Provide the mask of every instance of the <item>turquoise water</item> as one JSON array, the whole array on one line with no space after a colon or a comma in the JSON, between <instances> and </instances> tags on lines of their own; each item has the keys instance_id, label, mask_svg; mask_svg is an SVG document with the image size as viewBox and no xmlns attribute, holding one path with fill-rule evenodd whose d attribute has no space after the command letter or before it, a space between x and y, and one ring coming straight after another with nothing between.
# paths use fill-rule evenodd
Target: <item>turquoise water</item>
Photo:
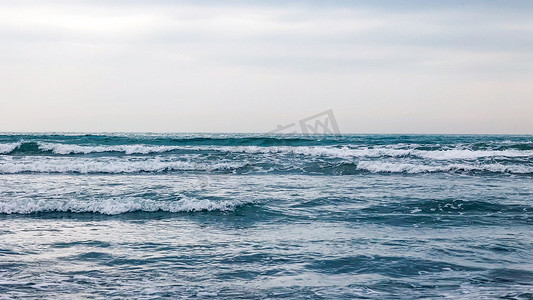
<instances>
[{"instance_id":1,"label":"turquoise water","mask_svg":"<svg viewBox=\"0 0 533 300\"><path fill-rule=\"evenodd\" d=\"M402 299L425 298L493 299L533 299L533 136L363 135L332 136L223 134L0 134L0 298L199 298L228 299L251 298L329 299L336 298Z\"/></svg>"}]
</instances>

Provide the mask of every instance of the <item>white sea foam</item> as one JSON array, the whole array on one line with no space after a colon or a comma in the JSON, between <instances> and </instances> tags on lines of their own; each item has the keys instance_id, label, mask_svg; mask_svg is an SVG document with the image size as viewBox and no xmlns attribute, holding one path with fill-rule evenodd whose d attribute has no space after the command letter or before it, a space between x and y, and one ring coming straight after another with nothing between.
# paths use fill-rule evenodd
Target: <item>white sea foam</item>
<instances>
[{"instance_id":1,"label":"white sea foam","mask_svg":"<svg viewBox=\"0 0 533 300\"><path fill-rule=\"evenodd\" d=\"M245 162L198 163L185 161L163 161L159 159L134 160L114 159L93 159L81 158L61 159L42 157L31 157L31 159L21 160L12 160L14 159L0 161L0 173L7 174L12 174L28 172L39 173L128 173L151 172L178 171L201 171L230 170L239 168L245 166Z\"/></svg>"},{"instance_id":2,"label":"white sea foam","mask_svg":"<svg viewBox=\"0 0 533 300\"><path fill-rule=\"evenodd\" d=\"M21 142L17 142L15 143L4 143L0 144L0 154L6 154L11 152L20 147L22 143Z\"/></svg>"},{"instance_id":3,"label":"white sea foam","mask_svg":"<svg viewBox=\"0 0 533 300\"><path fill-rule=\"evenodd\" d=\"M424 173L443 172L466 171L485 171L497 173L529 174L533 172L533 167L521 165L484 164L458 164L436 165L427 165L408 163L397 163L377 161L362 161L357 164L357 169L367 171L374 173Z\"/></svg>"},{"instance_id":4,"label":"white sea foam","mask_svg":"<svg viewBox=\"0 0 533 300\"><path fill-rule=\"evenodd\" d=\"M75 200L77 199L63 200L49 199L45 200L23 199L10 200L9 202L0 202L0 213L7 214L28 214L42 212L62 212L85 213L97 213L109 215L114 215L137 211L150 212L160 211L171 212L187 212L210 211L230 211L241 205L252 203L238 200L231 200L213 201L205 199L194 199L186 197L173 201L158 201L145 199L131 198L114 198L106 200Z\"/></svg>"}]
</instances>

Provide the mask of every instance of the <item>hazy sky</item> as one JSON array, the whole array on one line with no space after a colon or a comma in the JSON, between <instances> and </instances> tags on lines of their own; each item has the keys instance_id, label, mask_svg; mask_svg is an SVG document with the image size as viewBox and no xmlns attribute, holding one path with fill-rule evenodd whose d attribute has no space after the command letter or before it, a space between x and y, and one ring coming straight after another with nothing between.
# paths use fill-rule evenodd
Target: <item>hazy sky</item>
<instances>
[{"instance_id":1,"label":"hazy sky","mask_svg":"<svg viewBox=\"0 0 533 300\"><path fill-rule=\"evenodd\" d=\"M342 133L533 133L533 1L188 1L122 1L116 0L0 1L0 131L150 131L181 132L265 132L274 129L277 124L286 124L332 108Z\"/></svg>"}]
</instances>

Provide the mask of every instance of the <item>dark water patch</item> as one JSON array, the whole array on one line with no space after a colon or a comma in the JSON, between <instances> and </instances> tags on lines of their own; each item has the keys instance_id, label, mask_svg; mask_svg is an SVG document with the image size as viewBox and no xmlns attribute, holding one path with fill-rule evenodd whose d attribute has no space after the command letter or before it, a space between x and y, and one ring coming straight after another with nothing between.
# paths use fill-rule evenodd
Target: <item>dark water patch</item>
<instances>
[{"instance_id":1,"label":"dark water patch","mask_svg":"<svg viewBox=\"0 0 533 300\"><path fill-rule=\"evenodd\" d=\"M515 241L509 241L505 243L503 241L489 244L473 245L472 247L477 250L483 250L487 251L492 252L497 255L504 255L522 252L525 251L529 251L533 250L533 246L532 248L530 244L529 247L525 247L519 243Z\"/></svg>"},{"instance_id":2,"label":"dark water patch","mask_svg":"<svg viewBox=\"0 0 533 300\"><path fill-rule=\"evenodd\" d=\"M318 198L306 199L299 199L290 205L291 208L303 209L308 208L321 208L321 207L337 203L338 204L344 204L353 202L357 201L350 197L316 197Z\"/></svg>"},{"instance_id":3,"label":"dark water patch","mask_svg":"<svg viewBox=\"0 0 533 300\"><path fill-rule=\"evenodd\" d=\"M173 270L184 270L193 269L203 265L205 261L198 257L192 257L185 255L162 255L156 257L136 258L120 257L103 261L102 264L111 267L115 267L123 269L134 270L141 270L150 266L165 265L169 264Z\"/></svg>"},{"instance_id":4,"label":"dark water patch","mask_svg":"<svg viewBox=\"0 0 533 300\"><path fill-rule=\"evenodd\" d=\"M269 253L240 253L239 255L231 257L224 258L224 263L227 264L239 264L237 265L245 264L266 263L267 265L274 264L274 265L279 264L287 263L292 260L289 258L281 257L273 255Z\"/></svg>"},{"instance_id":5,"label":"dark water patch","mask_svg":"<svg viewBox=\"0 0 533 300\"><path fill-rule=\"evenodd\" d=\"M431 273L447 272L451 269L458 271L479 271L484 269L444 262L436 260L418 259L406 257L374 256L356 255L358 256L343 257L341 258L316 260L306 266L307 268L321 273L348 274L378 274L390 277L406 277L418 275L422 272Z\"/></svg>"},{"instance_id":6,"label":"dark water patch","mask_svg":"<svg viewBox=\"0 0 533 300\"><path fill-rule=\"evenodd\" d=\"M503 145L495 147L494 150L511 150L528 151L533 150L533 143L529 142L531 143L520 143L507 145Z\"/></svg>"},{"instance_id":7,"label":"dark water patch","mask_svg":"<svg viewBox=\"0 0 533 300\"><path fill-rule=\"evenodd\" d=\"M25 253L16 252L10 249L4 249L0 248L0 257L3 256L21 255L24 255Z\"/></svg>"},{"instance_id":8,"label":"dark water patch","mask_svg":"<svg viewBox=\"0 0 533 300\"><path fill-rule=\"evenodd\" d=\"M27 266L26 264L18 262L6 262L0 261L0 271L4 271L3 272L12 270L15 271ZM2 274L1 272L0 275Z\"/></svg>"},{"instance_id":9,"label":"dark water patch","mask_svg":"<svg viewBox=\"0 0 533 300\"><path fill-rule=\"evenodd\" d=\"M362 224L369 224L384 225L398 227L407 227L424 229L433 228L431 229L443 228L457 228L477 226L487 226L512 225L519 226L533 224L533 222L529 219L507 217L503 215L497 215L489 217L478 215L471 216L457 215L439 215L441 216L402 214L395 213L383 214L362 214L353 213L342 215L333 215L329 218L331 222Z\"/></svg>"},{"instance_id":10,"label":"dark water patch","mask_svg":"<svg viewBox=\"0 0 533 300\"><path fill-rule=\"evenodd\" d=\"M94 240L85 240L87 241L80 240L82 241L70 242L60 242L52 244L51 243L51 247L56 248L64 248L81 247L79 246L88 247L107 248L111 246L112 245L107 242Z\"/></svg>"},{"instance_id":11,"label":"dark water patch","mask_svg":"<svg viewBox=\"0 0 533 300\"><path fill-rule=\"evenodd\" d=\"M376 213L379 214L398 213L407 214L458 214L481 215L489 215L497 213L503 213L523 215L526 212L533 211L533 207L528 205L508 204L501 204L488 201L474 200L463 200L451 198L447 199L430 199L418 199L414 200L408 199L385 203L387 204L376 204L367 208L363 208L362 211L372 214Z\"/></svg>"},{"instance_id":12,"label":"dark water patch","mask_svg":"<svg viewBox=\"0 0 533 300\"><path fill-rule=\"evenodd\" d=\"M114 256L111 254L105 252L89 251L91 252L87 252L73 256L67 259L73 260L88 261L106 261L113 260Z\"/></svg>"},{"instance_id":13,"label":"dark water patch","mask_svg":"<svg viewBox=\"0 0 533 300\"><path fill-rule=\"evenodd\" d=\"M496 268L498 269L493 269L486 273L483 277L494 283L516 283L524 285L531 285L533 289L533 271L523 270L519 269L503 268Z\"/></svg>"},{"instance_id":14,"label":"dark water patch","mask_svg":"<svg viewBox=\"0 0 533 300\"><path fill-rule=\"evenodd\" d=\"M34 142L22 142L20 145L9 153L5 153L5 154L18 155L31 155L42 154L47 152L40 149L38 143Z\"/></svg>"}]
</instances>

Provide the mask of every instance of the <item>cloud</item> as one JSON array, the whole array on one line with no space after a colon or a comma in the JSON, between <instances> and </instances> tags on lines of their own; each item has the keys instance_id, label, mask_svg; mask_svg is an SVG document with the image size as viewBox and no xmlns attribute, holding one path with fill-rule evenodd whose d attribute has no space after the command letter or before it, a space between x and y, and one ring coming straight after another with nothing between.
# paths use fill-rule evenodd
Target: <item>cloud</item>
<instances>
[{"instance_id":1,"label":"cloud","mask_svg":"<svg viewBox=\"0 0 533 300\"><path fill-rule=\"evenodd\" d=\"M425 120L444 111L457 114L454 108L461 91L473 98L491 98L487 91L494 82L518 103L532 94L522 83L530 81L533 64L533 25L530 1L471 1L464 3L457 1L376 1L268 1L51 1L44 5L39 2L22 0L15 2L0 2L0 40L5 47L0 51L0 63L4 68L0 90L5 96L5 107L10 107L21 116L25 110L16 103L47 111L45 103L55 103L63 108L49 114L61 116L72 114L86 120L71 130L144 129L133 121L147 111L154 119L148 130L169 130L175 125L169 113L180 117L183 130L261 131L271 123L280 123L279 115L302 115L331 107L346 112L341 116L351 131L363 126L371 131L385 131L401 128L402 115ZM366 109L375 119L391 108L397 112L398 124L364 126L350 119L349 111L355 107ZM204 115L215 116L221 101L225 102L223 111L245 121L247 114L255 115L268 114L247 128L244 121L225 125L222 117L200 125L195 119ZM100 125L90 120L101 120L103 111L118 118L117 122ZM2 125L25 129L13 117L0 115L5 121ZM500 107L494 103L485 108L484 122ZM421 97L437 99L418 113L415 108L423 102ZM515 130L533 130L532 123L524 120ZM442 97L442 89L453 91L454 99ZM507 97L501 96L491 102L509 101ZM447 131L440 124L430 131ZM28 91L27 86L37 87L39 93ZM468 120L464 120L466 132L472 127ZM279 113L280 104L288 109ZM467 105L468 110L475 110L474 105ZM85 106L85 112L75 109ZM460 97L463 101L478 102ZM127 102L134 106L123 107Z\"/></svg>"}]
</instances>

